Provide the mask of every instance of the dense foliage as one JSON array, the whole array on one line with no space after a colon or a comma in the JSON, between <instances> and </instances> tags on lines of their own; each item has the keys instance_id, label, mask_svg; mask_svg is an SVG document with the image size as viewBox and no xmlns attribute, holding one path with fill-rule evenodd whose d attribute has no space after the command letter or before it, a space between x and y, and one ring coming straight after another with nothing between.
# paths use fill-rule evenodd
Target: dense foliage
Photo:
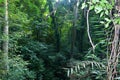
<instances>
[{"instance_id":1,"label":"dense foliage","mask_svg":"<svg viewBox=\"0 0 120 80\"><path fill-rule=\"evenodd\" d=\"M110 47L113 36L113 23L110 16L109 12L114 8L114 1L110 0L92 0L91 2L88 0L32 0L8 0L9 32L9 50L8 54L9 58L8 60L9 66L9 71L5 75L6 71L3 68L3 64L4 64L2 56L3 50L2 52L2 47L3 41L7 38L3 34L3 29L5 24L4 17L5 10L4 5L4 0L0 0L0 51L1 55L0 60L0 80L82 80L106 80L107 76L107 61L110 55L111 47ZM95 46L94 49L91 45L89 37L91 36L92 42ZM89 27L87 21L87 13L89 9ZM119 19L117 17L114 22L119 23ZM118 65L118 75L120 74L119 63ZM113 1L110 4L109 1ZM89 32L90 36L88 37Z\"/></svg>"}]
</instances>

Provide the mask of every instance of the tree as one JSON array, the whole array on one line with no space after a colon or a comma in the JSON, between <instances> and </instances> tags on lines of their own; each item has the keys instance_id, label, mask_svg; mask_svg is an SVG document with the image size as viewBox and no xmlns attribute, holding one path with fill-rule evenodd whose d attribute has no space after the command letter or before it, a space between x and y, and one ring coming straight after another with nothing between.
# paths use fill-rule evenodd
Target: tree
<instances>
[{"instance_id":1,"label":"tree","mask_svg":"<svg viewBox=\"0 0 120 80\"><path fill-rule=\"evenodd\" d=\"M8 59L8 51L9 37L9 26L8 21L9 23L8 18L8 2L9 1L5 0L4 4L5 2L5 25L3 29L3 59L4 63L3 66L4 64L4 68L7 72L9 70Z\"/></svg>"},{"instance_id":2,"label":"tree","mask_svg":"<svg viewBox=\"0 0 120 80\"><path fill-rule=\"evenodd\" d=\"M2 25L0 36L0 38L2 34L2 45L0 45L2 48L2 52L3 58L0 57L0 59L4 62L1 69L5 71L5 75L8 70L8 74L4 76L3 80L9 80L5 78L9 78L11 80L29 80L33 79L40 80L75 80L79 79L88 80L106 80L106 78L112 79L117 77L116 70L119 76L120 69L118 61L119 51L119 35L120 29L119 25L120 21L118 12L120 11L118 5L117 7L113 0L8 0L0 0L0 25ZM8 64L8 52L9 54L9 67ZM5 9L5 14L1 11ZM7 3L9 3L9 9L8 11L8 7ZM5 8L3 8L4 4L5 2ZM117 9L114 8L115 5ZM8 21L8 16L10 17ZM106 71L106 66L108 68ZM81 9L81 5L83 9ZM4 20L1 19L4 18ZM9 43L9 48L8 46ZM9 15L8 12L9 11Z\"/></svg>"},{"instance_id":3,"label":"tree","mask_svg":"<svg viewBox=\"0 0 120 80\"><path fill-rule=\"evenodd\" d=\"M72 36L71 41L71 57L73 57L72 54L73 56L75 46L76 36L76 32L77 22L78 18L77 20L78 16L78 10L80 2L79 0L75 0L74 8L73 13L74 11L74 15L73 26L71 30L71 38Z\"/></svg>"},{"instance_id":4,"label":"tree","mask_svg":"<svg viewBox=\"0 0 120 80\"><path fill-rule=\"evenodd\" d=\"M52 1L48 0L47 0L48 2L50 14L51 20L52 18L51 25L52 26L54 26L52 28L54 29L54 33L55 41L56 52L59 52L60 50L60 34L58 29L59 25L58 24L56 15L58 6L59 5L59 1L54 3L53 5Z\"/></svg>"},{"instance_id":5,"label":"tree","mask_svg":"<svg viewBox=\"0 0 120 80\"><path fill-rule=\"evenodd\" d=\"M108 65L107 70L108 80L114 80L117 76L117 65L119 60L120 50L120 23L119 22L115 20L116 21L112 23L114 23L114 40L113 38L111 53L108 61ZM117 14L116 12L117 16L118 14L117 18L114 19L118 19L120 16L120 12L119 14L120 10L120 0L116 0L115 3L116 10Z\"/></svg>"}]
</instances>

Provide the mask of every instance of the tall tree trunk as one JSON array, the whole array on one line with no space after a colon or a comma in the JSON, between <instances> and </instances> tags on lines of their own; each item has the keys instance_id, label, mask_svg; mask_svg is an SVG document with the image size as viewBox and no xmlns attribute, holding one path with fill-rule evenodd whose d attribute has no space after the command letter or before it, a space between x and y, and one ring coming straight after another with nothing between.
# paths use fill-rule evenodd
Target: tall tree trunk
<instances>
[{"instance_id":1,"label":"tall tree trunk","mask_svg":"<svg viewBox=\"0 0 120 80\"><path fill-rule=\"evenodd\" d=\"M54 7L51 1L49 0L47 0L48 2L50 14L50 16L52 19L51 25L52 24L54 25L52 25L54 30L55 42L56 52L59 52L60 50L60 33L59 32L57 23L56 18L56 11L59 1L59 0L54 4Z\"/></svg>"},{"instance_id":2,"label":"tall tree trunk","mask_svg":"<svg viewBox=\"0 0 120 80\"><path fill-rule=\"evenodd\" d=\"M3 39L2 38L2 25L1 25L0 26L0 39ZM2 41L0 40L0 53L2 49ZM1 21L0 24L3 24L2 23Z\"/></svg>"},{"instance_id":3,"label":"tall tree trunk","mask_svg":"<svg viewBox=\"0 0 120 80\"><path fill-rule=\"evenodd\" d=\"M79 4L79 0L76 0L76 2L74 6L74 15L73 26L71 30L71 52L70 59L74 58L73 57L75 45L76 37L76 29L78 16L78 10ZM71 75L70 80L76 80L74 76L72 77ZM70 63L72 63L71 61Z\"/></svg>"},{"instance_id":4,"label":"tall tree trunk","mask_svg":"<svg viewBox=\"0 0 120 80\"><path fill-rule=\"evenodd\" d=\"M60 36L57 23L55 13L53 13L51 19L52 17L52 22L55 32L54 30L55 40L56 52L59 52L60 50Z\"/></svg>"},{"instance_id":5,"label":"tall tree trunk","mask_svg":"<svg viewBox=\"0 0 120 80\"><path fill-rule=\"evenodd\" d=\"M107 76L108 80L114 80L115 78L116 76L117 78L117 68L118 60L120 53L120 24L115 24L114 27L115 29L114 34L114 38L112 43L112 47L110 57L108 61L107 74ZM115 6L116 8L116 12L117 11L119 16L117 17L120 17L120 0L116 0L115 4L116 2Z\"/></svg>"},{"instance_id":6,"label":"tall tree trunk","mask_svg":"<svg viewBox=\"0 0 120 80\"><path fill-rule=\"evenodd\" d=\"M85 39L84 41L85 33L86 30L84 26L86 25L85 21L86 23L86 18L84 16L83 10L81 13L83 17L81 20L81 25L79 26L81 26L79 31L78 29L76 33L76 37L78 44L78 48L80 53L84 53L83 52L85 48L84 47L84 43ZM82 34L82 35L81 36L81 34Z\"/></svg>"},{"instance_id":7,"label":"tall tree trunk","mask_svg":"<svg viewBox=\"0 0 120 80\"><path fill-rule=\"evenodd\" d=\"M71 39L72 37L71 42L71 59L73 56L74 50L76 38L76 29L77 23L78 11L79 4L79 0L76 0L76 4L74 6L74 15L73 26L71 30L72 31L71 34Z\"/></svg>"},{"instance_id":8,"label":"tall tree trunk","mask_svg":"<svg viewBox=\"0 0 120 80\"><path fill-rule=\"evenodd\" d=\"M8 36L9 32L8 17L8 2L9 1L5 0L5 25L3 29L3 38L4 36L3 43L3 47L2 45L3 49L3 58L4 62L3 66L4 64L4 68L7 72L9 70L8 61L8 47L9 39L9 34Z\"/></svg>"}]
</instances>

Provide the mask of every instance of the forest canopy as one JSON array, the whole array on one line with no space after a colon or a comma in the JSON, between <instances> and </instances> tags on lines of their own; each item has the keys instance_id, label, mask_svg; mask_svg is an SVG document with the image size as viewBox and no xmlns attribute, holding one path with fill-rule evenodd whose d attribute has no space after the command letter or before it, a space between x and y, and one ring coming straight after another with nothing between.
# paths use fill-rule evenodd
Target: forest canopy
<instances>
[{"instance_id":1,"label":"forest canopy","mask_svg":"<svg viewBox=\"0 0 120 80\"><path fill-rule=\"evenodd\" d=\"M0 80L120 80L120 65L119 61L120 47L120 0L0 0Z\"/></svg>"}]
</instances>

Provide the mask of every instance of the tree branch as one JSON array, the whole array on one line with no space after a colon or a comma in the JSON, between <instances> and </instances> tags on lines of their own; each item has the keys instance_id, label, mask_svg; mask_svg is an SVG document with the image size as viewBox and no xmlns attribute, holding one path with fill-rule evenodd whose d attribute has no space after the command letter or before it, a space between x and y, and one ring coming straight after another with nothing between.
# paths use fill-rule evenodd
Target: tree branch
<instances>
[{"instance_id":1,"label":"tree branch","mask_svg":"<svg viewBox=\"0 0 120 80\"><path fill-rule=\"evenodd\" d=\"M95 47L95 46L93 42L90 34L89 21L89 12L90 10L88 8L87 13L87 19L86 17L87 21L87 32L90 43L94 51Z\"/></svg>"}]
</instances>

